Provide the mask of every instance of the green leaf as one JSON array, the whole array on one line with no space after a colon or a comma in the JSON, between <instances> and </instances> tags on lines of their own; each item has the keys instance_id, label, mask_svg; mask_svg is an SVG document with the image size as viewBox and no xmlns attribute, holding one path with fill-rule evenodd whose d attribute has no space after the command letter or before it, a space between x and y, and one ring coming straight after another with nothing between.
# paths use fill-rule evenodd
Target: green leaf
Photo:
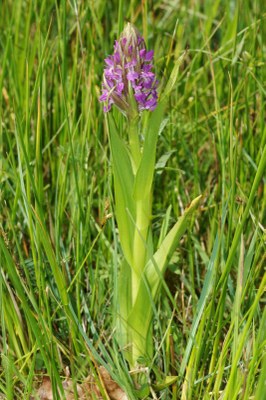
<instances>
[{"instance_id":1,"label":"green leaf","mask_svg":"<svg viewBox=\"0 0 266 400\"><path fill-rule=\"evenodd\" d=\"M65 278L62 271L61 267L58 263L53 249L51 241L40 219L36 213L35 214L37 224L40 234L40 240L43 246L43 248L47 257L52 270L53 274L59 293L63 306L67 306L69 302L68 296L66 288L67 287Z\"/></svg>"},{"instance_id":2,"label":"green leaf","mask_svg":"<svg viewBox=\"0 0 266 400\"><path fill-rule=\"evenodd\" d=\"M151 194L155 167L156 152L157 142L159 132L163 117L164 109L164 103L160 103L157 108L157 109L153 111L150 118L148 122L148 126L145 138L144 144L143 151L140 164L136 174L136 178L134 188L134 199L139 200L146 198Z\"/></svg>"},{"instance_id":3,"label":"green leaf","mask_svg":"<svg viewBox=\"0 0 266 400\"><path fill-rule=\"evenodd\" d=\"M185 56L186 52L184 52L176 61L168 81L162 94L161 102L162 101L163 101L167 99L167 98L171 93L176 83L179 71L179 68Z\"/></svg>"},{"instance_id":4,"label":"green leaf","mask_svg":"<svg viewBox=\"0 0 266 400\"><path fill-rule=\"evenodd\" d=\"M198 205L201 197L201 195L191 202L190 206L186 210L162 242L160 247L146 265L142 276L140 277L138 291L130 314L127 321L127 329L131 330L132 340L132 358L129 362L133 367L137 361L138 357L144 355L151 358L153 353L152 332L153 307L155 307L155 302L158 296L159 288L162 281L164 272L167 267L171 257L178 244L178 242L183 234L189 222L191 215Z\"/></svg>"},{"instance_id":5,"label":"green leaf","mask_svg":"<svg viewBox=\"0 0 266 400\"><path fill-rule=\"evenodd\" d=\"M153 307L154 305L152 297L152 293L146 279L144 275L140 281L139 284L138 292L134 303L127 321L127 329L131 332L132 338L132 345L131 358L129 361L131 366L134 367L140 357L146 357L151 361L153 353L152 331L152 327Z\"/></svg>"},{"instance_id":6,"label":"green leaf","mask_svg":"<svg viewBox=\"0 0 266 400\"><path fill-rule=\"evenodd\" d=\"M36 340L49 375L53 372L59 388L62 393L63 390L61 380L57 369L55 365L55 362L50 351L51 343L51 339L49 336L46 324L42 317L42 313L37 304L33 296L28 291L23 281L19 275L15 264L5 244L4 240L0 236L0 259L3 255L4 260L3 265L4 270L6 270L23 308L24 313L28 323L28 327L29 327Z\"/></svg>"},{"instance_id":7,"label":"green leaf","mask_svg":"<svg viewBox=\"0 0 266 400\"><path fill-rule=\"evenodd\" d=\"M121 264L118 280L118 296L116 308L116 331L117 331L116 335L119 339L119 344L120 348L124 349L131 341L131 336L130 332L127 328L127 323L129 314L131 310L132 305L131 298L131 270L130 266L124 258Z\"/></svg>"},{"instance_id":8,"label":"green leaf","mask_svg":"<svg viewBox=\"0 0 266 400\"><path fill-rule=\"evenodd\" d=\"M168 161L172 154L176 152L176 150L171 150L161 156L159 160L157 162L155 166L155 171L156 169L157 174L162 174L163 171Z\"/></svg>"},{"instance_id":9,"label":"green leaf","mask_svg":"<svg viewBox=\"0 0 266 400\"><path fill-rule=\"evenodd\" d=\"M222 235L220 235L217 233L214 244L210 259L208 264L207 271L199 300L197 304L196 312L194 316L192 325L190 331L190 335L183 357L180 369L180 373L181 377L184 374L190 354L195 338L200 321L208 299L210 293L213 286L213 282L215 274L215 265L219 252L220 244ZM225 218L227 214L227 204L223 211L222 226L222 232L224 228Z\"/></svg>"},{"instance_id":10,"label":"green leaf","mask_svg":"<svg viewBox=\"0 0 266 400\"><path fill-rule=\"evenodd\" d=\"M178 377L176 376L166 376L165 379L153 385L154 390L157 391L161 391L168 387L172 385L177 381Z\"/></svg>"},{"instance_id":11,"label":"green leaf","mask_svg":"<svg viewBox=\"0 0 266 400\"><path fill-rule=\"evenodd\" d=\"M255 395L255 400L261 400L265 396L266 390L266 354L264 354L264 355L261 362L262 366L259 377Z\"/></svg>"},{"instance_id":12,"label":"green leaf","mask_svg":"<svg viewBox=\"0 0 266 400\"><path fill-rule=\"evenodd\" d=\"M159 285L172 255L177 246L178 242L183 234L187 226L191 216L193 212L197 207L202 196L197 196L185 210L183 214L178 220L177 222L167 235L163 241L160 247L154 255L152 259L146 264L145 271L146 275L149 285L152 289L152 294L154 299L157 297Z\"/></svg>"},{"instance_id":13,"label":"green leaf","mask_svg":"<svg viewBox=\"0 0 266 400\"><path fill-rule=\"evenodd\" d=\"M134 391L135 396L139 399L144 399L148 397L150 393L150 389L148 384L146 383L144 384L140 387L140 389Z\"/></svg>"},{"instance_id":14,"label":"green leaf","mask_svg":"<svg viewBox=\"0 0 266 400\"><path fill-rule=\"evenodd\" d=\"M126 146L122 139L120 138L113 118L110 115L108 119L109 123L109 134L113 165L116 209L116 217L118 225L120 239L124 254L130 264L132 256L131 243L133 243L134 233L134 224L131 222L135 220L135 204L133 200L133 195L134 177L131 163Z\"/></svg>"},{"instance_id":15,"label":"green leaf","mask_svg":"<svg viewBox=\"0 0 266 400\"><path fill-rule=\"evenodd\" d=\"M172 208L171 204L169 207L168 207L161 225L160 235L158 243L158 248L159 248L161 244L167 233L168 228L170 220L170 216Z\"/></svg>"}]
</instances>

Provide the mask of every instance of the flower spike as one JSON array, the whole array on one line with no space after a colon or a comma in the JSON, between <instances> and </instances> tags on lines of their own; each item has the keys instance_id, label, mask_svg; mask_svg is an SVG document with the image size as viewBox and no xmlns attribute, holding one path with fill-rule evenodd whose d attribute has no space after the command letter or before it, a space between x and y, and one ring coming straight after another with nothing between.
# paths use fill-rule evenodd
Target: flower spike
<instances>
[{"instance_id":1,"label":"flower spike","mask_svg":"<svg viewBox=\"0 0 266 400\"><path fill-rule=\"evenodd\" d=\"M104 112L108 112L113 104L119 108L125 115L130 116L134 110L140 112L144 110L148 110L152 111L156 108L158 96L157 90L158 82L155 75L152 71L153 67L153 50L147 51L145 43L143 38L137 30L132 24L128 23L126 26L119 39L115 41L114 49L114 53L105 59L105 66L102 87L102 92L99 101L104 103Z\"/></svg>"}]
</instances>

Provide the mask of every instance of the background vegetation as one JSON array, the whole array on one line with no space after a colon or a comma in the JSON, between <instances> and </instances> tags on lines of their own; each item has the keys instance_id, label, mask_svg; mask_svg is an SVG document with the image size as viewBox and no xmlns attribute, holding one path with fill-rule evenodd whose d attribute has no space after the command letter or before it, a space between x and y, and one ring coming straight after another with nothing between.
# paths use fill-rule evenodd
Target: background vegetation
<instances>
[{"instance_id":1,"label":"background vegetation","mask_svg":"<svg viewBox=\"0 0 266 400\"><path fill-rule=\"evenodd\" d=\"M60 389L65 367L69 366L72 377L78 382L96 369L96 363L104 365L132 399L137 397L119 347L112 339L112 308L120 251L113 213L112 175L107 133L102 108L98 101L104 57L112 52L113 42L127 19L131 20L144 35L150 49L154 48L156 68L162 89L176 62L180 62L180 70L165 116L165 125L158 142L153 228L159 234L163 218L168 215L171 226L192 198L203 193L201 207L171 262L166 277L166 286L160 301L155 324L156 355L149 369L152 383L168 375L178 375L178 381L157 395L161 399L263 399L266 392L265 229L265 192L263 174L266 159L265 96L266 69L265 64L266 11L264 0L190 0L96 1L61 0L3 0L0 9L0 297L1 350L0 391L6 399L29 399L38 377L47 374L52 378L54 393Z\"/></svg>"}]
</instances>

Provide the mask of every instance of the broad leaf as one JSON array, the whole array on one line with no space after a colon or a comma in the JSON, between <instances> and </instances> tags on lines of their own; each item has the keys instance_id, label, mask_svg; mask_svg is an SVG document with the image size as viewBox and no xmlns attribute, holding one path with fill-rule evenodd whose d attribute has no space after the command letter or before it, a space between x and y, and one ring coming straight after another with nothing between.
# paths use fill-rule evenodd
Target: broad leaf
<instances>
[{"instance_id":1,"label":"broad leaf","mask_svg":"<svg viewBox=\"0 0 266 400\"><path fill-rule=\"evenodd\" d=\"M128 328L131 332L132 336L132 360L128 360L132 366L137 362L138 357L144 355L151 358L153 353L152 334L152 326L153 308L157 299L159 288L163 278L163 275L167 267L171 257L178 244L179 241L189 223L191 216L199 203L201 196L199 196L191 202L190 206L185 211L183 215L179 218L177 222L164 239L160 247L146 265L144 272L140 278L138 292L128 319Z\"/></svg>"},{"instance_id":2,"label":"broad leaf","mask_svg":"<svg viewBox=\"0 0 266 400\"><path fill-rule=\"evenodd\" d=\"M115 190L116 212L116 217L118 225L121 244L127 260L130 264L132 256L131 243L133 243L134 233L134 226L133 222L135 219L135 204L133 200L133 195L134 177L130 160L126 146L122 139L120 138L113 118L110 115L108 119L109 123L109 134L113 165L114 181Z\"/></svg>"},{"instance_id":3,"label":"broad leaf","mask_svg":"<svg viewBox=\"0 0 266 400\"><path fill-rule=\"evenodd\" d=\"M121 268L119 273L118 282L118 296L116 308L116 327L117 335L116 335L119 339L119 345L122 350L132 341L130 332L127 327L127 323L130 311L132 307L131 294L131 269L125 258L121 264Z\"/></svg>"},{"instance_id":4,"label":"broad leaf","mask_svg":"<svg viewBox=\"0 0 266 400\"><path fill-rule=\"evenodd\" d=\"M182 216L178 220L174 226L163 240L161 245L151 260L150 259L145 268L145 272L149 285L152 289L152 294L154 299L156 298L160 282L174 251L176 248L180 239L185 231L189 222L191 215L198 205L200 200L201 196L199 196L193 200L189 206L185 210Z\"/></svg>"},{"instance_id":5,"label":"broad leaf","mask_svg":"<svg viewBox=\"0 0 266 400\"><path fill-rule=\"evenodd\" d=\"M148 123L148 126L145 138L142 156L140 165L137 172L136 177L134 189L134 197L137 201L149 196L152 189L153 179L155 166L156 152L157 141L158 135L162 121L163 117L164 107L164 102L158 105L156 110L152 113Z\"/></svg>"},{"instance_id":6,"label":"broad leaf","mask_svg":"<svg viewBox=\"0 0 266 400\"><path fill-rule=\"evenodd\" d=\"M129 361L132 366L136 365L138 358L142 356L148 357L151 360L153 353L152 330L153 305L152 293L147 283L143 275L143 279L140 280L138 293L127 322L127 329L131 332L132 338L132 352L131 350L132 357Z\"/></svg>"},{"instance_id":7,"label":"broad leaf","mask_svg":"<svg viewBox=\"0 0 266 400\"><path fill-rule=\"evenodd\" d=\"M179 376L166 376L164 380L157 382L153 385L154 390L157 391L161 391L168 387L172 385L177 381L178 377Z\"/></svg>"}]
</instances>

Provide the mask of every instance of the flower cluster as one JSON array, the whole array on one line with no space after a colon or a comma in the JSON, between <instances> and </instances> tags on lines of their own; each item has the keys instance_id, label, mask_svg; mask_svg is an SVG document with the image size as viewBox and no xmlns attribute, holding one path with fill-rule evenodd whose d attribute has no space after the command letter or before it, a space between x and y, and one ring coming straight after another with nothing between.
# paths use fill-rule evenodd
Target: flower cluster
<instances>
[{"instance_id":1,"label":"flower cluster","mask_svg":"<svg viewBox=\"0 0 266 400\"><path fill-rule=\"evenodd\" d=\"M135 104L137 104L138 111L147 110L152 110L156 109L158 96L157 91L158 82L155 75L152 71L153 67L153 51L147 51L143 37L139 33L129 22L120 37L115 43L114 48L114 54L105 59L106 66L104 70L102 89L102 93L99 100L104 103L104 112L109 112L113 103L126 115L130 114L132 107L132 99L135 99Z\"/></svg>"}]
</instances>

